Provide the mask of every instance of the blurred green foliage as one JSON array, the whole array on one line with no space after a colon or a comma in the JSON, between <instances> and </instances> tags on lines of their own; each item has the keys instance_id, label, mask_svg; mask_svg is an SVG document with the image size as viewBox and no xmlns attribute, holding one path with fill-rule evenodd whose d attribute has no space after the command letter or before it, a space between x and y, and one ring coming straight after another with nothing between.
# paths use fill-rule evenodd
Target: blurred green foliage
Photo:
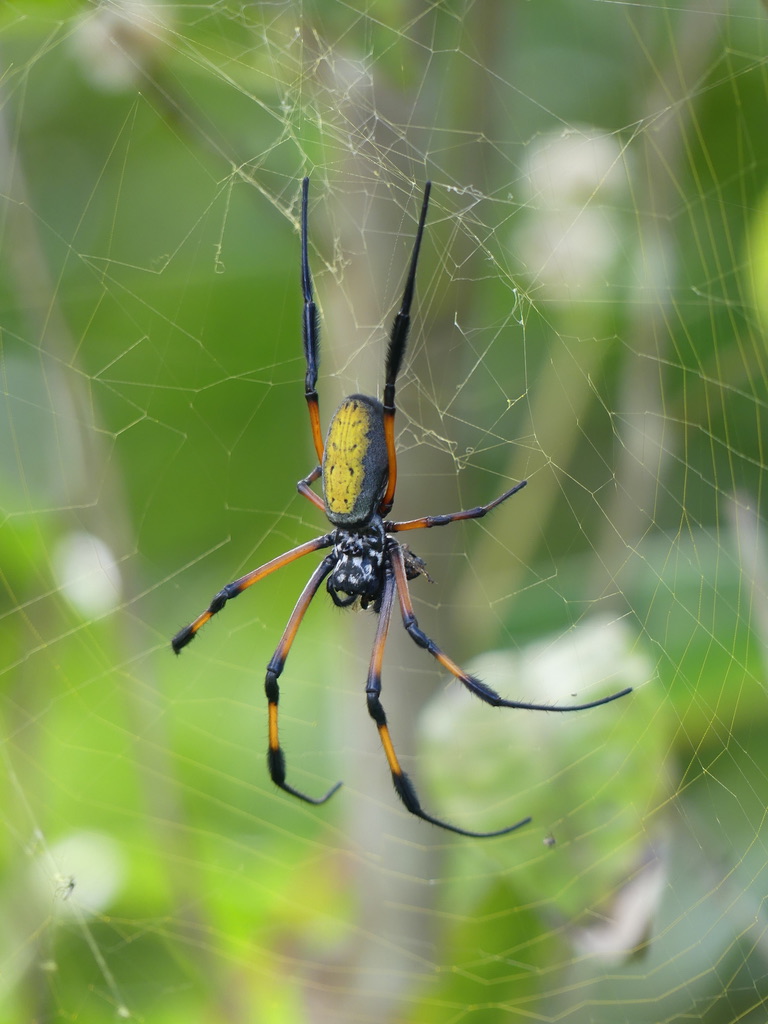
<instances>
[{"instance_id":1,"label":"blurred green foliage","mask_svg":"<svg viewBox=\"0 0 768 1024\"><path fill-rule=\"evenodd\" d=\"M0 283L3 443L0 447L3 864L0 993L4 1021L340 1021L489 1022L533 1018L589 1024L764 1021L766 836L765 411L766 96L764 11L741 4L710 10L604 4L374 3L104 5L50 1L6 4L0 14L3 71L0 174L4 204ZM457 659L492 651L482 670L511 698L558 647L600 623L621 627L621 644L572 656L578 692L636 685L633 696L584 716L541 716L455 704L455 684L420 717L417 702L440 686L427 654L391 643L394 686L387 711L424 723L418 751L402 750L426 803L465 825L492 828L532 813L535 822L510 839L486 844L368 824L368 847L343 816L378 751L373 724L346 717L345 701L362 705L370 622L334 613L320 595L289 658L281 722L296 784L317 793L346 771L349 788L320 810L278 795L265 774L261 675L310 568L302 561L258 585L175 661L167 641L228 580L323 530L322 518L294 490L314 459L304 410L298 269L298 179L312 173L312 260L324 317L323 416L335 393L374 389L421 181L434 178L435 196L419 281L418 321L401 390L402 516L473 506L526 475L530 486L493 518L418 540L440 584L413 583L418 614ZM594 133L612 141L625 184L607 197L594 181L554 211L526 172L542 138ZM545 214L565 215L569 230L604 212L614 249L588 285L559 293L525 241L543 244ZM113 603L88 613L64 594L66 540L82 530L107 544L122 579ZM363 794L382 816L395 795ZM359 209L364 242L347 240ZM575 268L594 255L586 235ZM357 330L340 338L344 312Z\"/></svg>"}]
</instances>

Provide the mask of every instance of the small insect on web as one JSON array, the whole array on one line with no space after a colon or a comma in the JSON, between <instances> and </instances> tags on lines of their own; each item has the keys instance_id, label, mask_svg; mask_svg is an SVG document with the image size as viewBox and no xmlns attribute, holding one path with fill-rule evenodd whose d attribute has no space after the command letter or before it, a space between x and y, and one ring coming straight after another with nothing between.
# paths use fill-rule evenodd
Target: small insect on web
<instances>
[{"instance_id":1,"label":"small insect on web","mask_svg":"<svg viewBox=\"0 0 768 1024\"><path fill-rule=\"evenodd\" d=\"M313 805L323 804L339 789L341 781L318 799L303 793L286 782L286 761L278 736L279 678L307 608L323 582L335 606L348 607L358 602L379 615L366 686L367 708L376 725L398 796L411 814L453 833L480 838L505 835L530 822L530 816L494 832L469 831L431 816L422 807L410 778L401 768L389 732L386 715L380 699L383 655L394 604L397 597L403 626L417 646L426 650L472 693L490 706L556 712L584 710L611 702L631 692L630 687L593 702L578 705L552 706L505 699L459 666L417 625L408 582L426 574L424 562L397 541L395 535L406 531L444 526L457 521L481 518L523 488L527 481L521 481L488 504L465 510L404 521L387 520L395 498L397 470L394 429L396 382L406 349L418 261L432 186L427 182L401 306L392 325L386 357L383 402L363 394L352 394L340 404L323 439L316 386L319 356L319 325L308 258L307 221L309 179L305 177L302 184L301 227L301 274L303 298L303 340L306 363L305 394L318 464L297 486L298 491L324 513L333 529L280 555L220 590L206 610L172 639L173 651L178 654L226 603L269 574L310 553L330 548L302 591L266 672L269 732L267 762L272 781L284 791ZM317 479L322 481L323 498L311 489Z\"/></svg>"}]
</instances>

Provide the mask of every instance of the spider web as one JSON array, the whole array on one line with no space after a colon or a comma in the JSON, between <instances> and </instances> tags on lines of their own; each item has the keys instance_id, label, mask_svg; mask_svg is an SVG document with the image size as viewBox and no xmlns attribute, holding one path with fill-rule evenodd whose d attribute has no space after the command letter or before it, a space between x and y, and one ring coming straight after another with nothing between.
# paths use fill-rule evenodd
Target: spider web
<instances>
[{"instance_id":1,"label":"spider web","mask_svg":"<svg viewBox=\"0 0 768 1024\"><path fill-rule=\"evenodd\" d=\"M0 941L2 1019L451 1022L562 1021L571 1024L764 1023L768 998L765 693L768 599L764 498L768 233L766 10L757 3L469 3L72 3L4 5L0 165L2 185L2 638L3 920ZM458 839L412 818L396 800L363 693L375 623L371 614L338 612L321 593L307 615L282 678L281 731L293 784L318 795L339 778L346 784L327 806L311 808L277 791L266 776L263 671L312 566L304 559L262 582L212 622L178 660L168 641L225 583L326 528L293 486L314 464L302 386L298 231L299 179L311 175L310 254L322 316L321 409L324 424L344 394L381 392L386 333L401 292L425 179L434 183L417 287L413 335L398 389L399 519L474 507L527 478L528 487L484 520L412 535L433 579L411 584L419 623L444 649L510 699L580 703L632 685L632 696L584 714L552 715L492 709L471 698L392 622L382 693L397 749L428 811L469 829L496 829L530 814L533 824L501 840Z\"/></svg>"}]
</instances>

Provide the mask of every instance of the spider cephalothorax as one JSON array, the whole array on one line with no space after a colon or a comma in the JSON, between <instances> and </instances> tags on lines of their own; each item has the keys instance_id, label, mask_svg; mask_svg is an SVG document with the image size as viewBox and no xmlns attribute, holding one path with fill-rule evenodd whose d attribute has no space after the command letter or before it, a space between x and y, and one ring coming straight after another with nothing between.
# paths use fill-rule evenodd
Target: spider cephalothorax
<instances>
[{"instance_id":1,"label":"spider cephalothorax","mask_svg":"<svg viewBox=\"0 0 768 1024\"><path fill-rule=\"evenodd\" d=\"M612 701L630 692L629 688L607 697L580 705L550 706L506 699L466 672L419 628L407 583L426 573L425 563L391 535L410 530L444 526L456 521L480 518L525 486L523 480L486 505L463 511L398 522L386 519L394 501L397 467L394 436L395 386L407 343L418 259L427 214L431 185L427 182L401 306L392 326L386 360L383 403L370 396L355 394L345 399L335 413L323 442L316 387L318 371L318 322L307 250L307 214L309 179L303 179L301 221L301 261L304 351L306 360L305 393L318 465L296 485L300 493L325 514L335 530L290 550L221 589L204 613L174 636L171 647L177 653L192 640L200 628L230 600L267 575L310 552L332 548L313 573L300 596L266 672L265 686L269 716L268 768L275 785L310 804L323 804L341 786L339 782L320 798L310 797L287 783L285 757L278 736L279 679L303 616L323 581L335 605L347 608L359 599L363 608L371 607L379 617L366 686L367 708L377 727L398 796L410 813L435 825L463 835L485 837L506 834L529 822L530 817L493 832L471 832L438 819L423 810L409 777L403 772L395 752L380 698L383 652L396 596L404 628L416 645L426 650L473 694L491 706L560 712L582 710ZM322 477L323 499L311 488Z\"/></svg>"},{"instance_id":2,"label":"spider cephalothorax","mask_svg":"<svg viewBox=\"0 0 768 1024\"><path fill-rule=\"evenodd\" d=\"M381 517L377 516L363 529L354 531L342 528L336 529L333 553L336 563L325 585L334 603L340 607L351 606L359 597L362 608L366 608L372 603L377 612L383 584L383 571L386 537Z\"/></svg>"}]
</instances>

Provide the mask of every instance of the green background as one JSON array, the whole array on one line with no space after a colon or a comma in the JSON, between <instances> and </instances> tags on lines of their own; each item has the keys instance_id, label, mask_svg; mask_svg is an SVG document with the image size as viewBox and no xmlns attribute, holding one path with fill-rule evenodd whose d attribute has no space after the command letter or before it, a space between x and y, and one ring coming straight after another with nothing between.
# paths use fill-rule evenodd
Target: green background
<instances>
[{"instance_id":1,"label":"green background","mask_svg":"<svg viewBox=\"0 0 768 1024\"><path fill-rule=\"evenodd\" d=\"M768 986L765 944L768 592L764 502L768 235L767 12L757 3L628 6L571 0L548 3L226 3L207 4L9 3L0 14L2 251L0 255L2 779L0 1017L15 1021L564 1021L576 1024L763 1023ZM429 811L469 828L492 829L532 814L534 823L510 838L458 839L411 819L396 801L363 694L374 624L369 615L338 612L321 593L306 618L282 680L281 726L292 782L312 794L345 779L332 803L313 809L277 791L266 776L263 672L316 555L262 582L210 624L178 660L168 641L226 582L325 530L324 518L294 491L314 460L303 394L298 222L300 177L310 174L310 253L323 322L320 391L324 424L344 394L380 390L387 328L399 298L425 179L434 181L408 358L400 381L398 518L436 514L487 502L523 477L529 486L488 519L408 537L438 583L412 583L419 622L456 658L508 696L570 704L634 685L632 697L583 715L531 715L466 702L393 622L383 693L397 747ZM61 554L84 532L108 545L121 582L89 607L67 598ZM599 145L608 162L579 172L579 160Z\"/></svg>"}]
</instances>

